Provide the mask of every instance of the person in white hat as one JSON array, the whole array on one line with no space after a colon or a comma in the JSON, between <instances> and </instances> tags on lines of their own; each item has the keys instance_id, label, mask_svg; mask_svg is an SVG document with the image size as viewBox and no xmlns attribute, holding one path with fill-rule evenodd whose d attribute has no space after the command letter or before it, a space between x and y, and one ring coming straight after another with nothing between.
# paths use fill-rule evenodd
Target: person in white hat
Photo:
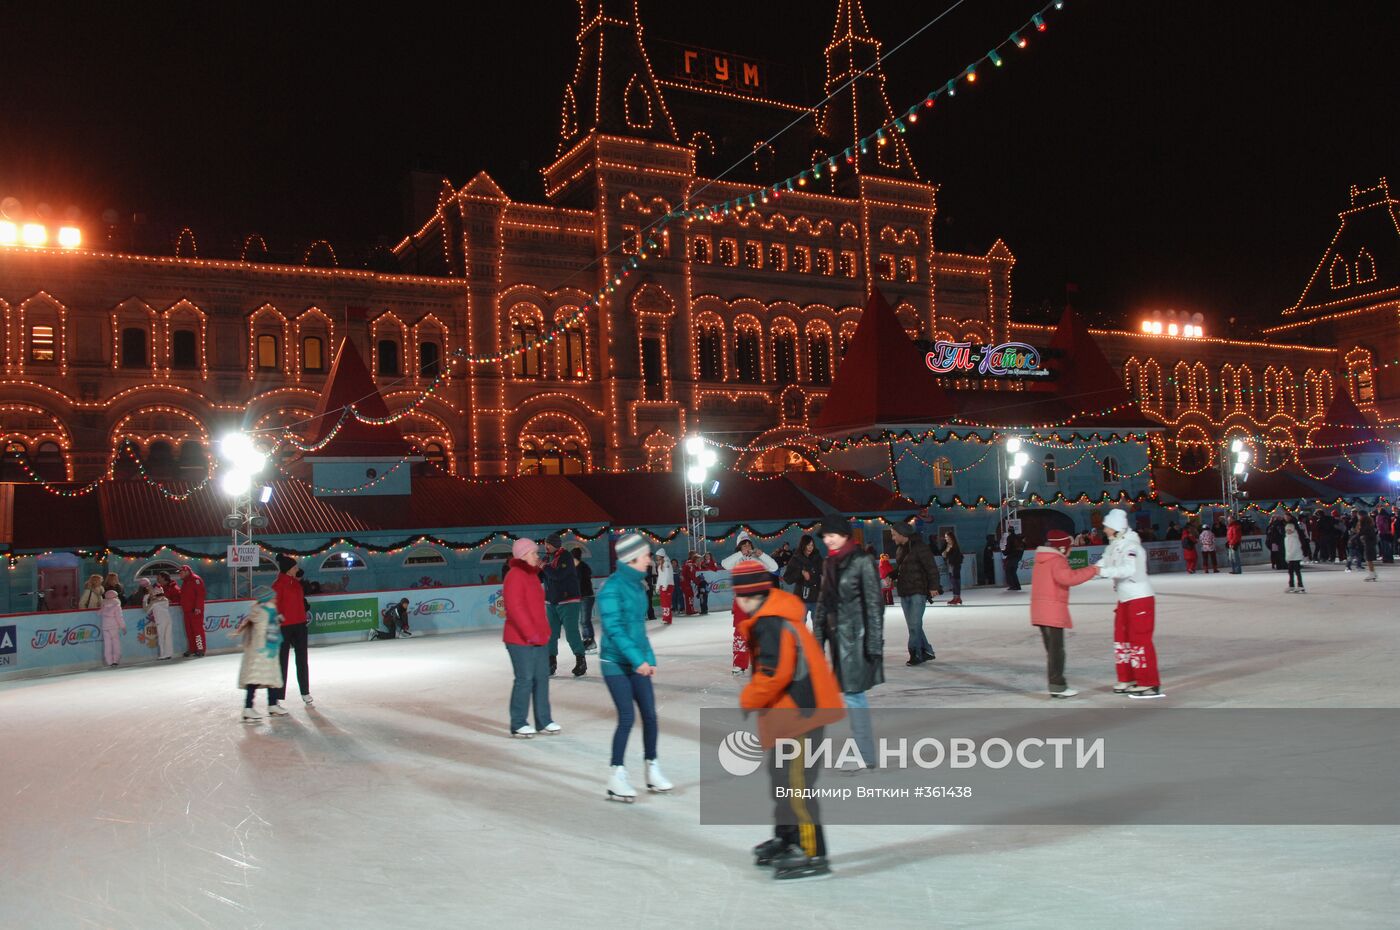
<instances>
[{"instance_id":1,"label":"person in white hat","mask_svg":"<svg viewBox=\"0 0 1400 930\"><path fill-rule=\"evenodd\" d=\"M1099 565L1100 577L1112 579L1118 601L1115 614L1114 639L1117 679L1113 690L1135 699L1162 698L1153 634L1155 619L1155 595L1147 579L1147 556L1138 534L1129 528L1128 516L1124 510L1115 508L1103 519L1103 527L1110 540Z\"/></svg>"},{"instance_id":2,"label":"person in white hat","mask_svg":"<svg viewBox=\"0 0 1400 930\"><path fill-rule=\"evenodd\" d=\"M723 559L720 564L723 569L731 572L742 562L751 560L760 562L770 573L777 573L778 566L775 560L756 546L749 531L741 531L736 538L736 551ZM749 669L750 659L748 643L740 631L740 624L749 617L739 604L739 599L735 598L732 603L733 637L733 658L732 675L740 676Z\"/></svg>"}]
</instances>

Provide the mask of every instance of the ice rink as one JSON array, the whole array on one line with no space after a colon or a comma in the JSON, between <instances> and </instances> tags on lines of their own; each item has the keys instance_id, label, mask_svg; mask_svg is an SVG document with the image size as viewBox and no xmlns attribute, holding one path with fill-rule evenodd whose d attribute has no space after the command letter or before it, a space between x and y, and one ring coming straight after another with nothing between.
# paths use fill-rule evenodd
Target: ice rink
<instances>
[{"instance_id":1,"label":"ice rink","mask_svg":"<svg viewBox=\"0 0 1400 930\"><path fill-rule=\"evenodd\" d=\"M830 827L832 878L781 884L751 864L748 848L768 835L766 828L699 826L697 708L733 705L740 682L730 675L728 611L653 626L663 763L677 790L626 806L603 800L613 711L595 664L583 680L554 678L551 701L564 735L523 741L506 738L510 665L496 632L331 646L311 651L314 709L292 697L292 716L243 725L234 655L0 685L0 786L6 799L0 824L0 926L7 928L428 928L505 926L574 928L793 927L1221 928L1394 926L1400 903L1400 827ZM1148 707L1396 707L1395 678L1380 671L1400 663L1399 568L1384 565L1377 585L1336 568L1308 571L1308 596L1286 595L1283 573L1153 576L1159 592L1157 635L1166 699ZM887 683L871 693L872 706L1029 707L1045 703L1043 646L1027 620L1028 595L971 588L965 608L931 607L925 621L939 660L917 669L904 666L904 623L897 607L887 611ZM1097 581L1074 590L1068 676L1088 704L1123 703L1111 693L1111 589ZM640 732L634 732L627 762L640 784Z\"/></svg>"}]
</instances>

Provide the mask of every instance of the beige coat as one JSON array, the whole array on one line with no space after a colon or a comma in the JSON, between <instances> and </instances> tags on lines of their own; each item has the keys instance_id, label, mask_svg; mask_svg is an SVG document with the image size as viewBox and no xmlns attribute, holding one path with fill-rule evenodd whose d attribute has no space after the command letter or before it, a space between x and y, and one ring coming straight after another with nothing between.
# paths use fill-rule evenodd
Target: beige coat
<instances>
[{"instance_id":1,"label":"beige coat","mask_svg":"<svg viewBox=\"0 0 1400 930\"><path fill-rule=\"evenodd\" d=\"M243 643L243 653L238 680L240 689L252 686L259 687L280 688L284 684L279 663L280 631L271 603L255 603L231 634L235 638L241 638Z\"/></svg>"}]
</instances>

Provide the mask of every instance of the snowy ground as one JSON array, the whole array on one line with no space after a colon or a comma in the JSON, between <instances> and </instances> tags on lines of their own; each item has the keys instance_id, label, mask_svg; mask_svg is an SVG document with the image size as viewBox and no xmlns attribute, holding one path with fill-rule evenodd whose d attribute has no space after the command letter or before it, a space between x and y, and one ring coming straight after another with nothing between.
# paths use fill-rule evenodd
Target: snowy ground
<instances>
[{"instance_id":1,"label":"snowy ground","mask_svg":"<svg viewBox=\"0 0 1400 930\"><path fill-rule=\"evenodd\" d=\"M584 680L555 679L551 698L565 735L522 742L505 738L509 665L496 635L470 634L319 648L311 653L316 707L249 727L239 722L233 655L0 685L0 788L6 800L0 820L0 926L17 928L470 927L854 927L1357 927L1392 926L1400 897L1400 827L832 827L828 832L835 877L779 886L747 853L765 829L698 825L697 707L732 706L738 685L728 672L728 613L656 630L663 763L678 789L625 807L602 800L613 711L595 668ZM1390 669L1400 660L1395 602L1400 570L1384 567L1379 585L1335 569L1308 573L1308 596L1285 595L1282 573L1159 576L1158 642L1169 703L1197 707L1397 706ZM1027 620L1027 596L973 588L965 608L931 608L927 623L939 660L916 670L903 666L903 622L896 607L888 611L888 683L871 694L875 706L1029 706L1045 701L1042 646ZM1075 591L1069 674L1087 704L1111 703L1109 591L1097 581ZM640 771L640 734L634 733L630 765Z\"/></svg>"}]
</instances>

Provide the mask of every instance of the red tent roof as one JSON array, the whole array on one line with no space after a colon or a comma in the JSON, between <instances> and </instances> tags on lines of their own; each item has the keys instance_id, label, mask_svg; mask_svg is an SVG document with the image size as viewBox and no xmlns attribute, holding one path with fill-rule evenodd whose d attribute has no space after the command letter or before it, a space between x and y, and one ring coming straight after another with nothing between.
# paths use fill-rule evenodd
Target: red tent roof
<instances>
[{"instance_id":1,"label":"red tent roof","mask_svg":"<svg viewBox=\"0 0 1400 930\"><path fill-rule=\"evenodd\" d=\"M946 393L928 369L917 348L909 338L880 291L874 289L825 402L815 430L821 433L851 434L875 427L899 424L928 424L942 422L955 414Z\"/></svg>"},{"instance_id":2,"label":"red tent roof","mask_svg":"<svg viewBox=\"0 0 1400 930\"><path fill-rule=\"evenodd\" d=\"M1354 404L1347 390L1343 388L1337 391L1319 427L1312 431L1307 438L1307 445L1318 448L1303 448L1302 455L1305 460L1314 461L1339 458L1342 452L1352 456L1359 454L1385 454L1386 446L1371 422Z\"/></svg>"},{"instance_id":3,"label":"red tent roof","mask_svg":"<svg viewBox=\"0 0 1400 930\"><path fill-rule=\"evenodd\" d=\"M339 347L307 441L310 445L322 441L341 421L343 408L353 404L358 412L369 417L388 417L389 411L360 354L350 339L345 338ZM396 424L375 425L362 422L354 417L347 417L333 440L307 457L321 458L399 458L411 453L412 448L404 439Z\"/></svg>"}]
</instances>

